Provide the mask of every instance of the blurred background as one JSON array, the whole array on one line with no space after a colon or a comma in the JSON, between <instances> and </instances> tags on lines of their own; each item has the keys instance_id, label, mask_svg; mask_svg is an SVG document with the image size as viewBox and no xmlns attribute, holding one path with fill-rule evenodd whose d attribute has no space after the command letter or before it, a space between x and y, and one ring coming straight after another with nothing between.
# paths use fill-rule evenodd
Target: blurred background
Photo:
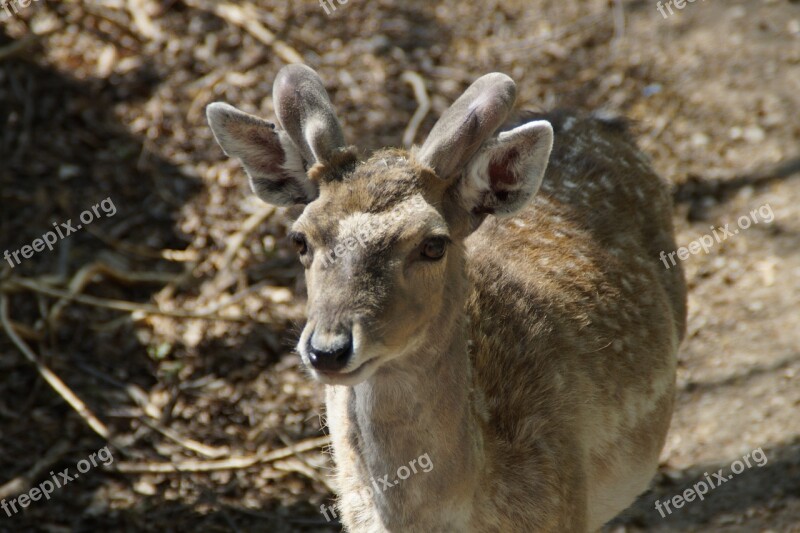
<instances>
[{"instance_id":1,"label":"blurred background","mask_svg":"<svg viewBox=\"0 0 800 533\"><path fill-rule=\"evenodd\" d=\"M391 0L308 1L116 0L80 1L10 0L0 4L0 253L23 253L0 264L0 498L13 499L107 445L115 458L16 513L0 512L0 531L341 531L319 511L333 501L321 389L307 380L292 349L302 323L305 293L301 268L285 236L294 212L265 206L250 195L244 173L216 147L203 115L206 104L220 99L273 120L271 82L283 64L302 61L318 71L325 82L349 140L366 152L382 146L422 141L438 116L478 75L501 70L517 80L519 107L598 109L630 116L641 147L658 172L673 183L678 244L685 245L766 205L774 215L683 261L689 286L689 330L680 354L676 411L654 487L606 531L800 532L800 164L800 3L787 0L693 2L681 8L645 0L490 0L482 2ZM669 498L759 447L769 460L662 519L653 502ZM25 247L70 220L76 231L35 254ZM90 211L107 198L116 209Z\"/></svg>"}]
</instances>

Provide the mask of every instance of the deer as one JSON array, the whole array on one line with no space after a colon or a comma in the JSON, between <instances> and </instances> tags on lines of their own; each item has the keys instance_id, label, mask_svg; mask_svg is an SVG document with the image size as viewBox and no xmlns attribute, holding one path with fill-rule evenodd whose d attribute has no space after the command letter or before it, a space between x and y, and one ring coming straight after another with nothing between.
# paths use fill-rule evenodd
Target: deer
<instances>
[{"instance_id":1,"label":"deer","mask_svg":"<svg viewBox=\"0 0 800 533\"><path fill-rule=\"evenodd\" d=\"M347 142L321 77L306 65L283 66L272 85L276 124L217 101L207 106L207 118L215 139L227 155L240 161L258 198L274 206L297 206L289 235L305 271L308 315L296 348L311 378L325 386L325 408L333 455L341 525L349 532L581 532L598 530L646 491L657 470L674 404L677 353L686 328L686 290L682 270L662 268L658 253L675 247L669 182L658 176L636 144L627 121L607 113L576 111L515 111L516 83L507 75L493 72L479 78L442 114L421 146L379 149L366 156ZM428 456L433 468L379 485L412 459Z\"/></svg>"}]
</instances>

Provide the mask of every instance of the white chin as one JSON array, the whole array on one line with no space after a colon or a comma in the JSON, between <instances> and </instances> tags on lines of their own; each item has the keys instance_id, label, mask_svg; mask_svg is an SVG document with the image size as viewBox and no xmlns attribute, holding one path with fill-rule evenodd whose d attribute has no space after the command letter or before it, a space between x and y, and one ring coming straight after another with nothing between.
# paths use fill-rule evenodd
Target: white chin
<instances>
[{"instance_id":1,"label":"white chin","mask_svg":"<svg viewBox=\"0 0 800 533\"><path fill-rule=\"evenodd\" d=\"M347 372L321 372L309 366L313 378L321 383L331 385L354 386L366 380L373 375L380 365L378 358L372 358L363 363L351 371Z\"/></svg>"}]
</instances>

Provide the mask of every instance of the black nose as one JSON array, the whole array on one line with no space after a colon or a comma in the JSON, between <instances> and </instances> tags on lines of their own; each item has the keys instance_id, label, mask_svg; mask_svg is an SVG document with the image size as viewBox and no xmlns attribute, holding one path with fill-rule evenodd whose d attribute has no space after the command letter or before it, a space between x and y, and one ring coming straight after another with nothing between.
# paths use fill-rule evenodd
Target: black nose
<instances>
[{"instance_id":1,"label":"black nose","mask_svg":"<svg viewBox=\"0 0 800 533\"><path fill-rule=\"evenodd\" d=\"M342 370L348 363L352 354L352 339L349 335L334 346L329 346L324 349L319 349L314 346L313 340L309 340L308 346L309 362L316 370L323 371L333 372Z\"/></svg>"}]
</instances>

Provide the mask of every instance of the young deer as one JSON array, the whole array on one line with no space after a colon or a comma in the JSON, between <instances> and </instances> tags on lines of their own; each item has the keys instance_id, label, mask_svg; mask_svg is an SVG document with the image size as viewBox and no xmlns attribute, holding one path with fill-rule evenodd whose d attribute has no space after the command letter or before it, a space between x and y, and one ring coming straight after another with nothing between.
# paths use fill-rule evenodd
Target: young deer
<instances>
[{"instance_id":1,"label":"young deer","mask_svg":"<svg viewBox=\"0 0 800 533\"><path fill-rule=\"evenodd\" d=\"M645 491L656 469L673 408L676 354L685 329L685 288L680 268L664 269L658 252L674 248L669 187L657 177L619 122L565 113L531 114L505 124L515 100L515 83L499 72L481 77L443 114L422 146L411 150L385 149L360 162L355 148L347 146L323 84L314 71L299 64L283 68L274 83L274 101L279 127L220 102L208 106L208 118L217 141L228 155L240 159L259 198L274 205L306 205L291 234L307 274L308 319L297 348L312 377L326 385L326 407L335 458L342 523L353 532L578 532L596 530ZM391 482L399 468L426 454L434 468Z\"/></svg>"}]
</instances>

